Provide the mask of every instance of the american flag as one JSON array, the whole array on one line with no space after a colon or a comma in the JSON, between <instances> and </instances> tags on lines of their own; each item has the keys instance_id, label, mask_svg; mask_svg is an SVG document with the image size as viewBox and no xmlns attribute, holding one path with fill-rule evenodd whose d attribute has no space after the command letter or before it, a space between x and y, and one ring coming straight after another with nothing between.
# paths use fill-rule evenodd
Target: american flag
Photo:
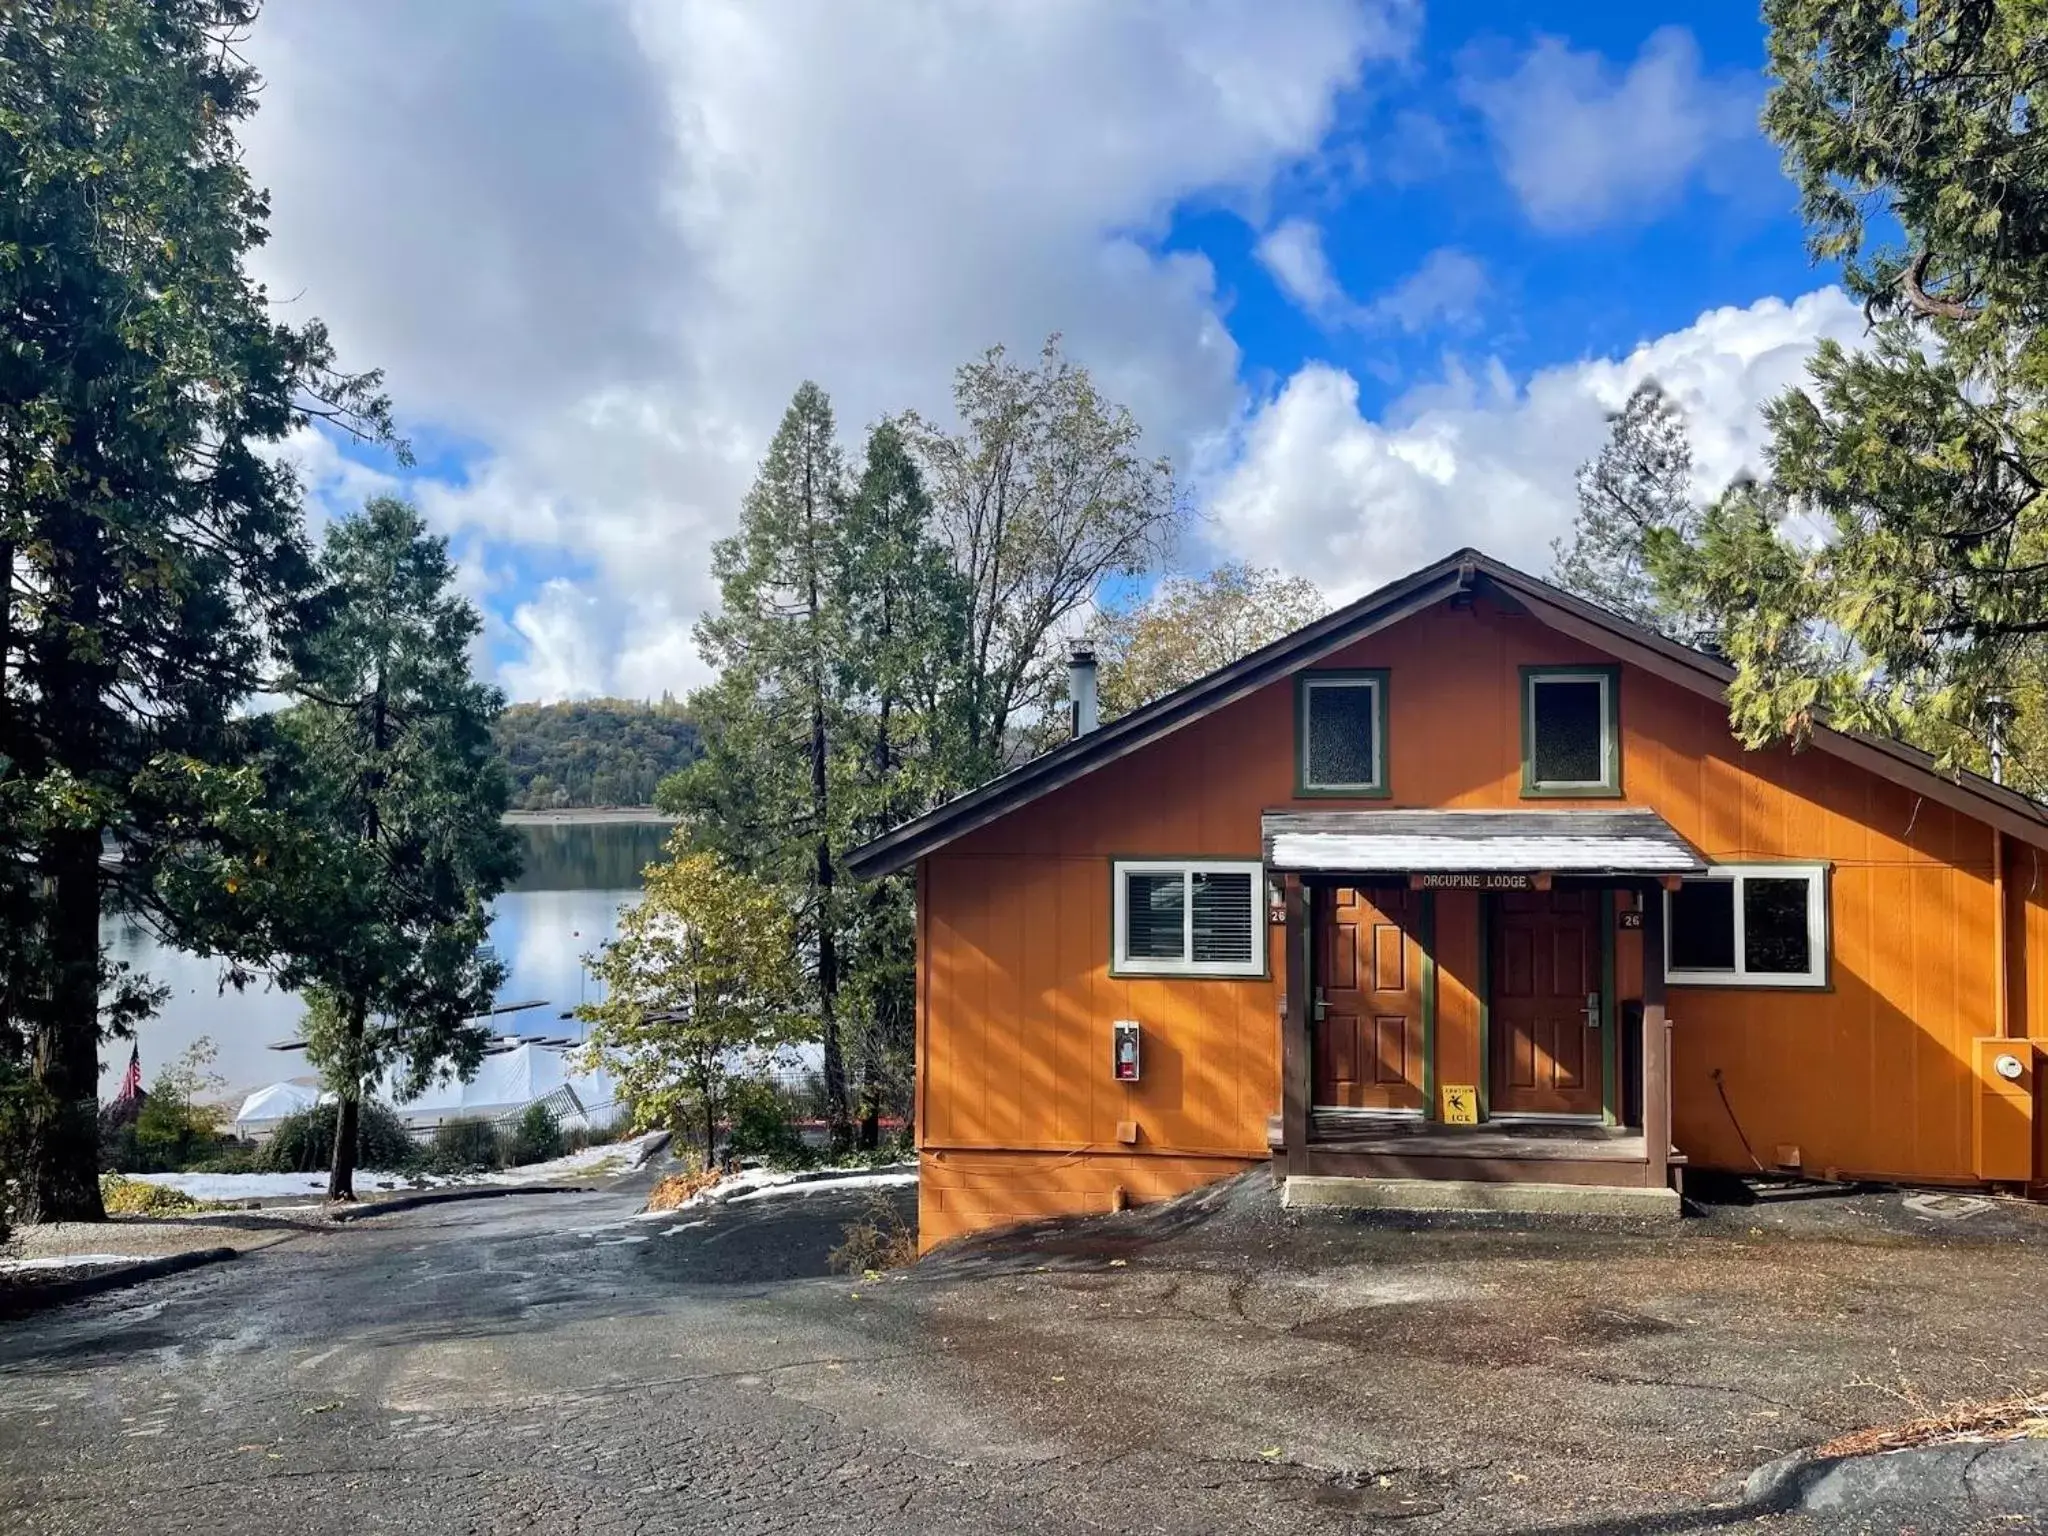
<instances>
[{"instance_id":1,"label":"american flag","mask_svg":"<svg viewBox=\"0 0 2048 1536\"><path fill-rule=\"evenodd\" d=\"M142 1078L139 1056L139 1042L131 1047L131 1058L121 1083L116 1099L117 1103L131 1101L141 1092Z\"/></svg>"}]
</instances>

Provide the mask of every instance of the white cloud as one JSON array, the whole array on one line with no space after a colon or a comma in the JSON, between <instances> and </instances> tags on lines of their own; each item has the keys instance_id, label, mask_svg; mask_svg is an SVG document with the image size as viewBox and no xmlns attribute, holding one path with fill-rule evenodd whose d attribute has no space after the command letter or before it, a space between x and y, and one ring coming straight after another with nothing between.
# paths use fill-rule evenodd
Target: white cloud
<instances>
[{"instance_id":1,"label":"white cloud","mask_svg":"<svg viewBox=\"0 0 2048 1536\"><path fill-rule=\"evenodd\" d=\"M991 341L1031 350L1053 329L1183 464L1240 410L1239 362L1205 258L1155 249L1172 209L1194 195L1257 211L1275 179L1320 146L1343 92L1376 60L1404 57L1416 28L1412 0L1304 0L1275 11L1196 0L1181 6L757 3L735 0L564 7L479 0L310 0L267 10L249 49L270 82L247 143L254 172L274 192L274 238L260 259L274 292L329 320L350 364L383 366L408 422L473 445L466 475L421 485L420 503L444 530L563 554L596 572L585 591L542 590L512 620L522 657L502 673L514 694L682 689L701 677L687 628L709 600L708 544L725 531L791 390L809 376L832 392L849 439L885 410L942 407L950 370Z\"/></svg>"},{"instance_id":2,"label":"white cloud","mask_svg":"<svg viewBox=\"0 0 2048 1536\"><path fill-rule=\"evenodd\" d=\"M1354 300L1335 275L1324 248L1321 228L1311 220L1292 216L1262 236L1254 252L1281 290L1299 307L1328 326L1362 328L1385 324L1414 334L1440 324L1463 325L1474 319L1487 287L1486 269L1475 257L1449 247L1430 252L1417 270L1368 303Z\"/></svg>"},{"instance_id":3,"label":"white cloud","mask_svg":"<svg viewBox=\"0 0 2048 1536\"><path fill-rule=\"evenodd\" d=\"M1476 258L1454 248L1441 248L1430 253L1416 271L1375 300L1370 307L1371 314L1413 334L1440 325L1467 325L1477 318L1478 308L1488 288L1486 269Z\"/></svg>"},{"instance_id":4,"label":"white cloud","mask_svg":"<svg viewBox=\"0 0 2048 1536\"><path fill-rule=\"evenodd\" d=\"M1713 79L1704 74L1698 46L1685 28L1665 27L1648 37L1631 67L1620 73L1598 53L1574 51L1558 38L1543 37L1512 71L1502 74L1469 70L1460 92L1485 118L1503 172L1533 223L1548 231L1569 231L1616 220L1640 220L1656 215L1696 174L1712 177L1717 156L1757 139L1758 87L1752 77L1737 75Z\"/></svg>"},{"instance_id":5,"label":"white cloud","mask_svg":"<svg viewBox=\"0 0 2048 1536\"><path fill-rule=\"evenodd\" d=\"M1550 368L1518 383L1498 362L1450 371L1440 383L1412 392L1376 421L1361 414L1356 380L1326 363L1306 366L1247 418L1236 464L1212 488L1210 534L1223 552L1313 578L1334 598L1348 599L1468 544L1540 574L1549 567L1548 543L1572 524L1574 471L1604 440L1607 417L1645 377L1655 377L1686 412L1700 495L1714 495L1742 472L1762 469L1761 404L1803 376L1804 362L1823 336L1852 344L1864 329L1860 309L1841 291L1829 287L1790 303L1775 299L1707 312L1686 328L1641 345L1627 356Z\"/></svg>"},{"instance_id":6,"label":"white cloud","mask_svg":"<svg viewBox=\"0 0 2048 1536\"><path fill-rule=\"evenodd\" d=\"M1327 316L1345 313L1352 308L1351 301L1333 274L1323 247L1322 230L1313 220L1297 217L1285 220L1263 236L1256 245L1256 257L1291 301L1312 315Z\"/></svg>"}]
</instances>

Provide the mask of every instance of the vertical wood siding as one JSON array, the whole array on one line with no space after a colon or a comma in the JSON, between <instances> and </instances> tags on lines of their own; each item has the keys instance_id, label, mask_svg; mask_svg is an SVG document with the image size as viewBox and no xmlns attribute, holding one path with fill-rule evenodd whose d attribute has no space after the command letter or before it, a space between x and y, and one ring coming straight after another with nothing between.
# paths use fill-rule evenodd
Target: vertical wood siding
<instances>
[{"instance_id":1,"label":"vertical wood siding","mask_svg":"<svg viewBox=\"0 0 2048 1536\"><path fill-rule=\"evenodd\" d=\"M972 1196L927 1164L927 1242L997 1219L1005 1177L1033 1191L1015 1213L1046 1214L1068 1189L1076 1211L1105 1199L1100 1157L1123 1170L1162 1158L1151 1186L1167 1194L1264 1155L1266 1119L1279 1105L1280 940L1271 930L1271 980L1112 978L1108 973L1112 857L1259 856L1261 811L1293 802L1293 685L1283 680L961 839L925 862L923 1148L960 1170L985 1153ZM1673 988L1675 1140L1694 1163L1743 1169L1795 1146L1806 1169L1958 1182L1971 1179L1972 1038L1993 1031L1996 987L1991 831L1983 824L1820 752L1741 751L1719 706L1630 666L1620 673L1624 803L1653 807L1716 861L1805 859L1831 863L1831 986L1824 992ZM1328 666L1388 669L1390 797L1371 806L1505 807L1521 800L1519 667L1529 664L1603 662L1609 658L1483 601L1468 612L1438 607L1329 658ZM1437 1084L1481 1083L1478 898L1442 892L1437 913ZM2048 985L2027 985L2025 958L2048 955L2048 892L2032 873L2035 850L2016 843L2009 854L2013 1028L2048 1036ZM1109 1078L1110 1022L1122 1017L1144 1024L1143 1081L1120 1086ZM1618 948L1621 976L1640 982L1639 950ZM1118 1143L1119 1122L1137 1122L1136 1145Z\"/></svg>"}]
</instances>

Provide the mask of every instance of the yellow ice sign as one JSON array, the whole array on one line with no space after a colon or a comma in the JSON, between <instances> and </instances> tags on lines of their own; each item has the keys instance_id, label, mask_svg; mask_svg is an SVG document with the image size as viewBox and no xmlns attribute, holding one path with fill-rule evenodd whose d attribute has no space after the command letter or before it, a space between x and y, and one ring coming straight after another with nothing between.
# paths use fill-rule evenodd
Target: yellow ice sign
<instances>
[{"instance_id":1,"label":"yellow ice sign","mask_svg":"<svg viewBox=\"0 0 2048 1536\"><path fill-rule=\"evenodd\" d=\"M1445 1124L1472 1125L1477 1124L1478 1112L1476 1088L1471 1085L1447 1085L1442 1090L1442 1119Z\"/></svg>"}]
</instances>

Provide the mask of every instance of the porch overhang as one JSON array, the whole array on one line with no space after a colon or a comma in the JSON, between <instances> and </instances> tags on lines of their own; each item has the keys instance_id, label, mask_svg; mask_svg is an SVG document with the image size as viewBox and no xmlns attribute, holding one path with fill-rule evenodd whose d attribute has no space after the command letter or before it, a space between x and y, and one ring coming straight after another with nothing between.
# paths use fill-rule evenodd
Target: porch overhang
<instances>
[{"instance_id":1,"label":"porch overhang","mask_svg":"<svg viewBox=\"0 0 2048 1536\"><path fill-rule=\"evenodd\" d=\"M1303 876L1403 876L1516 874L1625 879L1659 878L1702 873L1710 867L1704 856L1655 811L1642 808L1486 810L1416 809L1274 810L1262 816L1262 851L1270 872Z\"/></svg>"}]
</instances>

